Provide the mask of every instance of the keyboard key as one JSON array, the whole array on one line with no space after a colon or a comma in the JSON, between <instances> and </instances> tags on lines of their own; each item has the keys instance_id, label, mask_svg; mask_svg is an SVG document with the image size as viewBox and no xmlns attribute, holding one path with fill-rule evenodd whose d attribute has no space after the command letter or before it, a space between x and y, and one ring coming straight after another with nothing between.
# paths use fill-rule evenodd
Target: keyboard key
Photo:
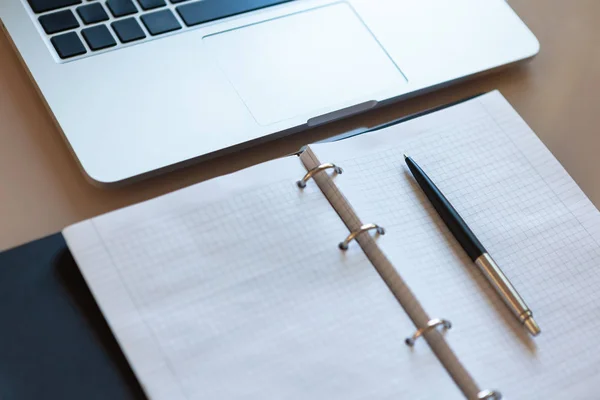
<instances>
[{"instance_id":1,"label":"keyboard key","mask_svg":"<svg viewBox=\"0 0 600 400\"><path fill-rule=\"evenodd\" d=\"M108 20L110 18L100 3L94 3L83 6L77 8L77 12L84 23L87 25Z\"/></svg>"},{"instance_id":2,"label":"keyboard key","mask_svg":"<svg viewBox=\"0 0 600 400\"><path fill-rule=\"evenodd\" d=\"M44 30L47 34L52 34L72 29L79 27L79 24L71 10L65 10L61 11L39 17L39 21L42 26Z\"/></svg>"},{"instance_id":3,"label":"keyboard key","mask_svg":"<svg viewBox=\"0 0 600 400\"><path fill-rule=\"evenodd\" d=\"M181 26L171 11L169 9L160 11L142 15L141 19L151 35L155 36L164 33L176 30L181 29Z\"/></svg>"},{"instance_id":4,"label":"keyboard key","mask_svg":"<svg viewBox=\"0 0 600 400\"><path fill-rule=\"evenodd\" d=\"M111 12L115 17L119 17L136 13L137 9L131 0L107 0L106 3Z\"/></svg>"},{"instance_id":5,"label":"keyboard key","mask_svg":"<svg viewBox=\"0 0 600 400\"><path fill-rule=\"evenodd\" d=\"M180 5L176 9L182 19L187 26L191 26L247 12L287 2L292 0L248 0L244 1L236 0L204 0L196 2Z\"/></svg>"},{"instance_id":6,"label":"keyboard key","mask_svg":"<svg viewBox=\"0 0 600 400\"><path fill-rule=\"evenodd\" d=\"M181 3L185 1L189 1L187 0L169 0L172 2L170 3L176 4Z\"/></svg>"},{"instance_id":7,"label":"keyboard key","mask_svg":"<svg viewBox=\"0 0 600 400\"><path fill-rule=\"evenodd\" d=\"M104 25L100 25L92 27L83 29L82 34L88 45L93 51L99 50L114 46L117 44L115 40L111 34L108 28Z\"/></svg>"},{"instance_id":8,"label":"keyboard key","mask_svg":"<svg viewBox=\"0 0 600 400\"><path fill-rule=\"evenodd\" d=\"M36 13L40 13L54 10L65 7L82 3L82 0L27 0L32 9ZM7 1L3 0L1 1Z\"/></svg>"},{"instance_id":9,"label":"keyboard key","mask_svg":"<svg viewBox=\"0 0 600 400\"><path fill-rule=\"evenodd\" d=\"M143 10L147 10L165 6L166 4L165 0L138 0L139 3Z\"/></svg>"},{"instance_id":10,"label":"keyboard key","mask_svg":"<svg viewBox=\"0 0 600 400\"><path fill-rule=\"evenodd\" d=\"M79 38L76 32L69 32L69 33L58 35L51 38L51 42L55 48L60 58L65 59L84 54L87 52L82 42Z\"/></svg>"},{"instance_id":11,"label":"keyboard key","mask_svg":"<svg viewBox=\"0 0 600 400\"><path fill-rule=\"evenodd\" d=\"M127 43L142 39L146 37L146 35L138 23L135 18L131 17L132 18L128 18L113 22L111 25L113 29L122 43Z\"/></svg>"}]
</instances>

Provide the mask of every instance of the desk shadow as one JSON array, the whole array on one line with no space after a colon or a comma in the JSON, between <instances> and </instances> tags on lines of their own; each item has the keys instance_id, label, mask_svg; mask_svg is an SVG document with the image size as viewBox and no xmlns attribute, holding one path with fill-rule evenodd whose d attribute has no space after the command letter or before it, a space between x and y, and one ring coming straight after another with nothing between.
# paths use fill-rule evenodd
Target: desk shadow
<instances>
[{"instance_id":1,"label":"desk shadow","mask_svg":"<svg viewBox=\"0 0 600 400\"><path fill-rule=\"evenodd\" d=\"M535 354L537 350L536 344L525 328L505 305L499 296L491 286L485 279L481 279L482 273L466 254L460 245L448 229L442 219L437 213L420 187L412 175L407 169L403 169L403 173L410 183L412 189L422 206L427 212L429 216L448 242L456 259L460 260L466 270L469 274L472 280L476 282L480 290L487 295L496 313L512 331L522 344L531 354ZM485 320L480 322L485 325ZM496 300L492 296L497 298Z\"/></svg>"},{"instance_id":2,"label":"desk shadow","mask_svg":"<svg viewBox=\"0 0 600 400\"><path fill-rule=\"evenodd\" d=\"M105 354L109 358L112 368L116 368L124 383L127 387L127 391L132 399L141 400L148 400L145 394L103 315L85 281L70 252L66 249L58 254L54 260L56 273L71 297L74 304L92 332L99 345Z\"/></svg>"}]
</instances>

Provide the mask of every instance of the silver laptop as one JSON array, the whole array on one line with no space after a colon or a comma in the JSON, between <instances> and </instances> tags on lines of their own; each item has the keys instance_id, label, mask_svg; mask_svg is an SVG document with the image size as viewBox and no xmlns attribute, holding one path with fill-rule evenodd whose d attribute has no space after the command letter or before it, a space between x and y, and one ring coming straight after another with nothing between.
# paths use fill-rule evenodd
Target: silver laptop
<instances>
[{"instance_id":1,"label":"silver laptop","mask_svg":"<svg viewBox=\"0 0 600 400\"><path fill-rule=\"evenodd\" d=\"M504 0L104 0L0 0L0 19L86 175L95 183L108 185L134 179L232 151L361 112L534 56L540 48L537 40Z\"/></svg>"}]
</instances>

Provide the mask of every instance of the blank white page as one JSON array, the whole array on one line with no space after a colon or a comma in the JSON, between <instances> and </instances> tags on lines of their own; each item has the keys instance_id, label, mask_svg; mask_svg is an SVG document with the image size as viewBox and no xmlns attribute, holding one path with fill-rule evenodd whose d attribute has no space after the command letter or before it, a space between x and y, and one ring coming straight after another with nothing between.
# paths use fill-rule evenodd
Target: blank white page
<instances>
[{"instance_id":1,"label":"blank white page","mask_svg":"<svg viewBox=\"0 0 600 400\"><path fill-rule=\"evenodd\" d=\"M333 162L344 168L344 173L334 180L364 223L373 222L385 227L388 232L377 241L430 315L450 319L454 326L446 335L450 345L481 387L499 389L510 399L580 399L594 397L600 376L600 214L543 144L499 93L494 92L459 105L374 133L337 143L310 146L322 162ZM543 332L536 338L529 337L458 245L410 175L403 159L404 152L411 155L437 184L480 239L531 308Z\"/></svg>"},{"instance_id":2,"label":"blank white page","mask_svg":"<svg viewBox=\"0 0 600 400\"><path fill-rule=\"evenodd\" d=\"M422 346L420 357L414 357L402 341L415 328L357 245L344 254L336 246L349 232L312 180L304 191L294 184L307 172L297 157L292 157L263 164L75 225L64 232L69 246L108 323L148 396L154 400L203 399L323 399L375 399L422 398L422 387L435 379L437 385L434 392L459 396L459 392L435 357Z\"/></svg>"}]
</instances>

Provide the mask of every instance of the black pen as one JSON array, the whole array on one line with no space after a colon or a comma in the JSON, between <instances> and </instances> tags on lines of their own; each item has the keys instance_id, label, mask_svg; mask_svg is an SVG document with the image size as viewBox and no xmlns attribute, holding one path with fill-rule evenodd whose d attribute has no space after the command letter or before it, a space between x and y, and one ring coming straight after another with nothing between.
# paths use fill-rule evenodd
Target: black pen
<instances>
[{"instance_id":1,"label":"black pen","mask_svg":"<svg viewBox=\"0 0 600 400\"><path fill-rule=\"evenodd\" d=\"M537 336L541 331L534 319L532 312L517 291L462 218L438 188L412 158L404 155L405 161L415 179L433 206L453 235L471 259L480 269L488 281L511 311L533 336Z\"/></svg>"}]
</instances>

